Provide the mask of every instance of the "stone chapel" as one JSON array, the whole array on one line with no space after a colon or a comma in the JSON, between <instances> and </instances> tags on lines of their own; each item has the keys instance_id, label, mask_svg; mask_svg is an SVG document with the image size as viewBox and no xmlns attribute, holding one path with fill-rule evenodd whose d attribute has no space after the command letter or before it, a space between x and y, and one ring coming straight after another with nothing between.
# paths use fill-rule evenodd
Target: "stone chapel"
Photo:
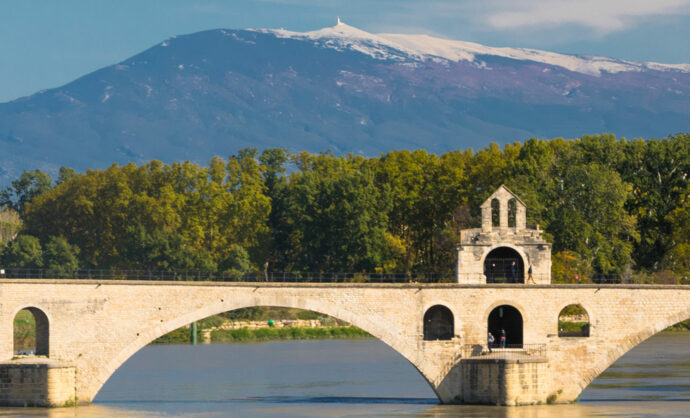
<instances>
[{"instance_id":1,"label":"stone chapel","mask_svg":"<svg viewBox=\"0 0 690 418\"><path fill-rule=\"evenodd\" d=\"M528 228L526 224L526 206L522 200L505 186L501 185L481 206L482 220L481 228L461 230L461 241L457 248L458 252L457 263L457 282L467 284L498 283L527 283L529 266L532 265L532 274L535 284L549 284L551 280L551 245L542 238L542 231L538 228Z\"/></svg>"}]
</instances>

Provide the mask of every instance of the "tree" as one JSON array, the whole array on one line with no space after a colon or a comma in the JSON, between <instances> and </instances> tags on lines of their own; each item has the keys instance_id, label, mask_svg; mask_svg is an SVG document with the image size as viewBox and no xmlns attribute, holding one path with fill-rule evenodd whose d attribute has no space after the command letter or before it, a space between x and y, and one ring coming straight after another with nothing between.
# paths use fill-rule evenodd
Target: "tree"
<instances>
[{"instance_id":1,"label":"tree","mask_svg":"<svg viewBox=\"0 0 690 418\"><path fill-rule=\"evenodd\" d=\"M566 250L553 254L552 258L551 279L553 283L579 283L586 282L589 278L591 276L592 268L590 264L582 259L577 253ZM576 274L579 278L579 282L575 280Z\"/></svg>"},{"instance_id":2,"label":"tree","mask_svg":"<svg viewBox=\"0 0 690 418\"><path fill-rule=\"evenodd\" d=\"M152 271L192 271L215 272L217 268L217 264L212 258L209 252L203 249L195 250L189 246L181 235L173 232L159 231L148 232L142 225L138 225L128 228L128 245L122 249L123 261L121 266L133 269L142 269Z\"/></svg>"},{"instance_id":3,"label":"tree","mask_svg":"<svg viewBox=\"0 0 690 418\"><path fill-rule=\"evenodd\" d=\"M690 175L690 134L680 134L661 140L638 140L626 142L624 150L626 157L620 164L619 171L623 180L632 185L632 193L626 203L626 208L630 214L637 218L637 227L640 237L634 248L634 258L638 267L649 269L658 269L665 255L674 245L672 241L673 229L669 216L674 210L683 204L683 194L686 189Z\"/></svg>"},{"instance_id":4,"label":"tree","mask_svg":"<svg viewBox=\"0 0 690 418\"><path fill-rule=\"evenodd\" d=\"M630 186L621 180L616 172L594 163L571 167L560 185L557 198L554 204L553 217L547 228L554 238L553 252L569 250L578 254L599 272L608 273L621 272L630 259L633 244L637 236L635 229L635 218L624 211L624 204L630 195Z\"/></svg>"},{"instance_id":5,"label":"tree","mask_svg":"<svg viewBox=\"0 0 690 418\"><path fill-rule=\"evenodd\" d=\"M374 183L373 174L350 169L346 161L335 161L330 164L303 171L292 175L282 205L285 211L281 218L285 223L286 241L278 243L289 269L305 271L340 272L370 271L383 265L388 255L386 232L386 199L382 197Z\"/></svg>"},{"instance_id":6,"label":"tree","mask_svg":"<svg viewBox=\"0 0 690 418\"><path fill-rule=\"evenodd\" d=\"M27 235L21 235L8 244L3 251L1 259L1 263L4 268L39 268L43 267L43 251L39 239L33 236Z\"/></svg>"},{"instance_id":7,"label":"tree","mask_svg":"<svg viewBox=\"0 0 690 418\"><path fill-rule=\"evenodd\" d=\"M65 277L79 269L79 248L71 244L63 237L51 237L44 246L43 257L43 266L58 275L58 277Z\"/></svg>"},{"instance_id":8,"label":"tree","mask_svg":"<svg viewBox=\"0 0 690 418\"><path fill-rule=\"evenodd\" d=\"M690 185L688 185L685 192L681 198L682 204L671 212L668 216L666 220L671 227L670 250L666 252L661 264L663 269L667 269L672 271L678 275L686 278L690 277Z\"/></svg>"},{"instance_id":9,"label":"tree","mask_svg":"<svg viewBox=\"0 0 690 418\"><path fill-rule=\"evenodd\" d=\"M232 245L228 253L228 257L222 261L220 267L222 271L228 273L232 277L240 277L251 270L251 265L248 253L244 248L238 245Z\"/></svg>"},{"instance_id":10,"label":"tree","mask_svg":"<svg viewBox=\"0 0 690 418\"><path fill-rule=\"evenodd\" d=\"M36 197L51 189L52 178L47 174L39 170L25 171L21 174L20 178L11 182L11 186L0 192L0 207L4 206L17 211L22 215L26 205Z\"/></svg>"},{"instance_id":11,"label":"tree","mask_svg":"<svg viewBox=\"0 0 690 418\"><path fill-rule=\"evenodd\" d=\"M68 167L61 166L59 170L58 178L56 182L56 185L63 183L77 176L77 172L73 169Z\"/></svg>"}]
</instances>

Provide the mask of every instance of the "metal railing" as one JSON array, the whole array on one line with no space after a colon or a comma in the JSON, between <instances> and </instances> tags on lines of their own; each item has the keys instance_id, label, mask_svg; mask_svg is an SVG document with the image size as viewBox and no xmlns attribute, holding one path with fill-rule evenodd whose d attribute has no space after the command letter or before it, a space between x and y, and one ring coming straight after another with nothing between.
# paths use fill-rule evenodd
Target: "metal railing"
<instances>
[{"instance_id":1,"label":"metal railing","mask_svg":"<svg viewBox=\"0 0 690 418\"><path fill-rule=\"evenodd\" d=\"M551 283L554 284L644 284L690 284L690 277L685 277L667 276L651 273L615 274L593 273L589 275L581 275L577 274L561 276L561 277L551 275Z\"/></svg>"},{"instance_id":2,"label":"metal railing","mask_svg":"<svg viewBox=\"0 0 690 418\"><path fill-rule=\"evenodd\" d=\"M541 358L546 357L546 344L508 344L504 347L501 347L500 344L493 344L490 348L488 345L476 344L467 344L462 346L462 358L467 359L510 359Z\"/></svg>"},{"instance_id":3,"label":"metal railing","mask_svg":"<svg viewBox=\"0 0 690 418\"><path fill-rule=\"evenodd\" d=\"M523 283L525 279L523 272L522 259L512 258L492 258L485 263L484 274L488 283Z\"/></svg>"},{"instance_id":4,"label":"metal railing","mask_svg":"<svg viewBox=\"0 0 690 418\"><path fill-rule=\"evenodd\" d=\"M0 270L0 278L55 279L141 280L164 281L207 281L230 282L258 282L361 283L456 283L456 275L452 273L366 273L286 272L250 272L244 273L193 271L122 270L118 269L82 269L78 270L48 269L6 268ZM690 285L689 278L675 278L671 281L667 278L638 274L630 276L596 274L585 277L551 277L551 284L583 285L600 284L635 284L639 285L650 284L673 284ZM549 278L534 276L537 283L544 283ZM531 285L525 278L525 286Z\"/></svg>"},{"instance_id":5,"label":"metal railing","mask_svg":"<svg viewBox=\"0 0 690 418\"><path fill-rule=\"evenodd\" d=\"M334 273L312 272L253 272L240 274L224 272L185 271L122 270L106 269L89 269L69 271L45 269L28 269L6 268L0 271L0 278L29 278L33 279L50 278L58 279L62 278L77 279L118 280L186 281L250 282L273 282L345 283L430 283L455 282L455 276L451 274L437 273Z\"/></svg>"}]
</instances>

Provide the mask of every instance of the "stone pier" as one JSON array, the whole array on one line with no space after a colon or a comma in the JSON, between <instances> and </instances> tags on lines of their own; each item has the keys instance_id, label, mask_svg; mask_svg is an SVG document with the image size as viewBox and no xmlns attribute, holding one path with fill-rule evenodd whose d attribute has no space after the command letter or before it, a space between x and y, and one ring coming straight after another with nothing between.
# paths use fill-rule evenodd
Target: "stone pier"
<instances>
[{"instance_id":1,"label":"stone pier","mask_svg":"<svg viewBox=\"0 0 690 418\"><path fill-rule=\"evenodd\" d=\"M76 371L75 367L47 359L37 358L24 359L0 363L0 405L5 406L38 407L55 407L76 405Z\"/></svg>"}]
</instances>

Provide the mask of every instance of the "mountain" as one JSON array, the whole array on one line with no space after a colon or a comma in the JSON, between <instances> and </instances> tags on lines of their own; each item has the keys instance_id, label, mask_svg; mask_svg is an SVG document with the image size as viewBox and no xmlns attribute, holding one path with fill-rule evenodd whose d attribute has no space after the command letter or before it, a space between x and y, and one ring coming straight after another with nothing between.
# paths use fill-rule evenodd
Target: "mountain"
<instances>
[{"instance_id":1,"label":"mountain","mask_svg":"<svg viewBox=\"0 0 690 418\"><path fill-rule=\"evenodd\" d=\"M502 143L534 137L577 137L584 134L609 132L628 137L661 137L690 129L690 66L634 62L601 57L565 55L529 49L488 47L473 43L434 38L426 35L371 34L339 22L336 26L303 33L280 30L211 30L172 38L115 65L100 69L63 86L0 104L0 182L17 177L23 169L40 169L53 173L62 165L80 170L105 167L113 162L190 160L205 164L212 155L226 156L243 147L284 147L293 150L351 152L372 155L392 149L424 148L433 152L484 147L490 140Z\"/></svg>"}]
</instances>

